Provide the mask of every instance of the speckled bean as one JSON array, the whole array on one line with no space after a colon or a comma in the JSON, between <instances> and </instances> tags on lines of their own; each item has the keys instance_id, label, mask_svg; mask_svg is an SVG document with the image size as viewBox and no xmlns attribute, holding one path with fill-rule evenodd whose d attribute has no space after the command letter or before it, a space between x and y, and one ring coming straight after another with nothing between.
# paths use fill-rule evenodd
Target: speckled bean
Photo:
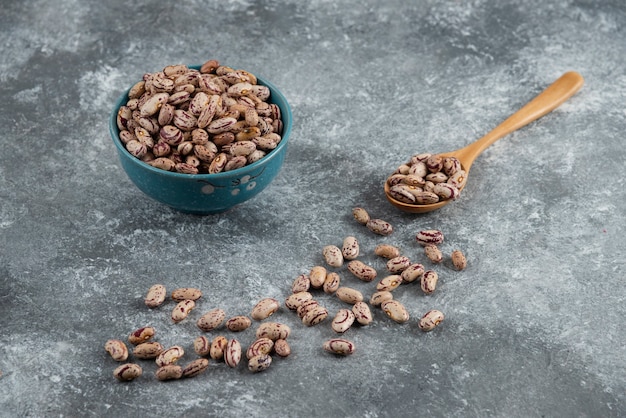
<instances>
[{"instance_id":1,"label":"speckled bean","mask_svg":"<svg viewBox=\"0 0 626 418\"><path fill-rule=\"evenodd\" d=\"M285 306L291 310L295 310L305 302L313 299L313 295L306 291L300 291L302 292L293 293L285 299Z\"/></svg>"},{"instance_id":2,"label":"speckled bean","mask_svg":"<svg viewBox=\"0 0 626 418\"><path fill-rule=\"evenodd\" d=\"M403 280L400 275L390 275L385 277L378 282L376 286L376 291L392 291L399 287Z\"/></svg>"},{"instance_id":3,"label":"speckled bean","mask_svg":"<svg viewBox=\"0 0 626 418\"><path fill-rule=\"evenodd\" d=\"M352 209L352 214L354 218L359 224L363 225L367 225L368 221L370 220L370 216L367 211L363 208L359 207L356 207Z\"/></svg>"},{"instance_id":4,"label":"speckled bean","mask_svg":"<svg viewBox=\"0 0 626 418\"><path fill-rule=\"evenodd\" d=\"M248 364L248 370L254 373L263 372L261 371L267 370L270 366L272 362L272 357L268 354L260 354L249 359Z\"/></svg>"},{"instance_id":5,"label":"speckled bean","mask_svg":"<svg viewBox=\"0 0 626 418\"><path fill-rule=\"evenodd\" d=\"M393 232L393 228L391 224L381 219L368 219L370 220L366 223L366 227L372 232L379 235L388 236Z\"/></svg>"},{"instance_id":6,"label":"speckled bean","mask_svg":"<svg viewBox=\"0 0 626 418\"><path fill-rule=\"evenodd\" d=\"M394 321L398 323L406 323L409 319L409 314L407 310L404 305L400 302L396 300L389 300L381 304L381 308L385 314Z\"/></svg>"},{"instance_id":7,"label":"speckled bean","mask_svg":"<svg viewBox=\"0 0 626 418\"><path fill-rule=\"evenodd\" d=\"M133 355L138 358L143 359L155 359L162 352L164 348L161 343L154 341L147 342L141 343L134 347L133 351Z\"/></svg>"},{"instance_id":8,"label":"speckled bean","mask_svg":"<svg viewBox=\"0 0 626 418\"><path fill-rule=\"evenodd\" d=\"M261 338L265 337L269 338L273 340L282 339L286 339L290 334L291 330L289 326L285 324L276 322L263 322L258 328L256 332L256 338Z\"/></svg>"},{"instance_id":9,"label":"speckled bean","mask_svg":"<svg viewBox=\"0 0 626 418\"><path fill-rule=\"evenodd\" d=\"M357 322L362 325L367 325L371 323L373 319L371 311L368 304L363 301L361 301L354 304L352 308L353 313Z\"/></svg>"},{"instance_id":10,"label":"speckled bean","mask_svg":"<svg viewBox=\"0 0 626 418\"><path fill-rule=\"evenodd\" d=\"M396 247L392 245L388 244L380 244L375 247L374 252L377 255L386 259L392 259L396 257L400 256L400 250Z\"/></svg>"},{"instance_id":11,"label":"speckled bean","mask_svg":"<svg viewBox=\"0 0 626 418\"><path fill-rule=\"evenodd\" d=\"M309 277L310 283L312 288L317 289L322 287L326 278L327 273L327 269L322 266L314 266L309 273Z\"/></svg>"},{"instance_id":12,"label":"speckled bean","mask_svg":"<svg viewBox=\"0 0 626 418\"><path fill-rule=\"evenodd\" d=\"M227 337L221 336L217 336L212 340L209 354L212 359L217 361L223 359L224 354L228 341Z\"/></svg>"},{"instance_id":13,"label":"speckled bean","mask_svg":"<svg viewBox=\"0 0 626 418\"><path fill-rule=\"evenodd\" d=\"M173 300L178 302L186 300L191 300L196 301L202 297L202 290L195 288L186 287L184 288L178 288L172 291L171 296Z\"/></svg>"},{"instance_id":14,"label":"speckled bean","mask_svg":"<svg viewBox=\"0 0 626 418\"><path fill-rule=\"evenodd\" d=\"M338 298L342 301L353 305L358 302L363 301L363 294L359 290L352 288L343 286L339 287L335 293Z\"/></svg>"},{"instance_id":15,"label":"speckled bean","mask_svg":"<svg viewBox=\"0 0 626 418\"><path fill-rule=\"evenodd\" d=\"M323 349L329 352L340 355L349 355L354 353L355 349L355 345L352 341L345 339L335 338L337 339L332 339L328 340L323 343Z\"/></svg>"},{"instance_id":16,"label":"speckled bean","mask_svg":"<svg viewBox=\"0 0 626 418\"><path fill-rule=\"evenodd\" d=\"M127 363L117 367L113 372L114 377L120 381L131 381L141 376L143 371L140 365L132 363Z\"/></svg>"},{"instance_id":17,"label":"speckled bean","mask_svg":"<svg viewBox=\"0 0 626 418\"><path fill-rule=\"evenodd\" d=\"M238 315L228 319L225 324L226 328L233 332L240 332L250 327L252 322L250 318L244 315Z\"/></svg>"},{"instance_id":18,"label":"speckled bean","mask_svg":"<svg viewBox=\"0 0 626 418\"><path fill-rule=\"evenodd\" d=\"M416 240L420 245L425 246L430 244L437 245L441 244L444 240L444 236L442 232L438 230L433 229L429 230L423 230L419 231L416 235Z\"/></svg>"},{"instance_id":19,"label":"speckled bean","mask_svg":"<svg viewBox=\"0 0 626 418\"><path fill-rule=\"evenodd\" d=\"M332 267L342 267L344 260L341 250L337 246L333 245L328 245L322 248L322 254L327 264Z\"/></svg>"},{"instance_id":20,"label":"speckled bean","mask_svg":"<svg viewBox=\"0 0 626 418\"><path fill-rule=\"evenodd\" d=\"M356 259L359 255L360 249L358 241L356 237L352 236L347 236L349 237L344 238L342 248L342 255L345 260L352 260Z\"/></svg>"},{"instance_id":21,"label":"speckled bean","mask_svg":"<svg viewBox=\"0 0 626 418\"><path fill-rule=\"evenodd\" d=\"M161 305L165 301L166 295L166 289L164 285L160 284L156 284L150 287L144 300L145 305L151 308L155 308Z\"/></svg>"},{"instance_id":22,"label":"speckled bean","mask_svg":"<svg viewBox=\"0 0 626 418\"><path fill-rule=\"evenodd\" d=\"M310 289L311 285L310 279L308 274L303 273L298 276L293 282L291 287L292 293L299 293L308 291Z\"/></svg>"},{"instance_id":23,"label":"speckled bean","mask_svg":"<svg viewBox=\"0 0 626 418\"><path fill-rule=\"evenodd\" d=\"M183 369L180 365L172 364L168 364L170 365L165 365L158 368L155 373L157 380L161 381L176 380L181 378L183 374Z\"/></svg>"},{"instance_id":24,"label":"speckled bean","mask_svg":"<svg viewBox=\"0 0 626 418\"><path fill-rule=\"evenodd\" d=\"M438 279L438 275L436 271L430 270L425 271L420 280L420 286L423 292L427 294L432 294L435 290L437 285Z\"/></svg>"},{"instance_id":25,"label":"speckled bean","mask_svg":"<svg viewBox=\"0 0 626 418\"><path fill-rule=\"evenodd\" d=\"M391 259L387 261L386 266L388 271L393 274L400 273L411 265L411 261L408 257L404 256L399 256Z\"/></svg>"},{"instance_id":26,"label":"speckled bean","mask_svg":"<svg viewBox=\"0 0 626 418\"><path fill-rule=\"evenodd\" d=\"M205 336L200 336L196 338L195 338L193 342L194 352L200 356L208 356L210 353L211 345L211 341Z\"/></svg>"},{"instance_id":27,"label":"speckled bean","mask_svg":"<svg viewBox=\"0 0 626 418\"><path fill-rule=\"evenodd\" d=\"M454 250L451 255L451 260L454 266L457 270L463 270L465 269L467 265L467 261L465 255L459 250Z\"/></svg>"},{"instance_id":28,"label":"speckled bean","mask_svg":"<svg viewBox=\"0 0 626 418\"><path fill-rule=\"evenodd\" d=\"M228 342L224 351L224 361L229 367L234 368L238 365L241 359L242 351L240 342L236 339L230 339Z\"/></svg>"},{"instance_id":29,"label":"speckled bean","mask_svg":"<svg viewBox=\"0 0 626 418\"><path fill-rule=\"evenodd\" d=\"M359 260L353 260L348 263L347 267L350 272L356 277L363 281L367 282L371 282L375 279L377 275L377 271L372 267L367 265Z\"/></svg>"},{"instance_id":30,"label":"speckled bean","mask_svg":"<svg viewBox=\"0 0 626 418\"><path fill-rule=\"evenodd\" d=\"M318 324L325 320L328 316L328 312L326 308L320 305L318 305L309 310L303 315L302 319L302 323L307 326L313 326Z\"/></svg>"},{"instance_id":31,"label":"speckled bean","mask_svg":"<svg viewBox=\"0 0 626 418\"><path fill-rule=\"evenodd\" d=\"M331 323L331 327L335 332L339 333L343 333L347 331L351 327L355 320L355 315L352 310L343 308L338 310L336 314Z\"/></svg>"},{"instance_id":32,"label":"speckled bean","mask_svg":"<svg viewBox=\"0 0 626 418\"><path fill-rule=\"evenodd\" d=\"M414 263L401 272L401 276L404 282L409 283L415 281L421 277L425 270L424 266L419 263Z\"/></svg>"},{"instance_id":33,"label":"speckled bean","mask_svg":"<svg viewBox=\"0 0 626 418\"><path fill-rule=\"evenodd\" d=\"M182 377L187 378L195 377L202 373L206 371L209 366L209 360L205 358L200 358L192 361L183 367L182 372Z\"/></svg>"},{"instance_id":34,"label":"speckled bean","mask_svg":"<svg viewBox=\"0 0 626 418\"><path fill-rule=\"evenodd\" d=\"M253 308L250 315L252 319L257 320L263 320L268 318L279 310L279 303L277 299L271 298L264 298L257 302L257 303Z\"/></svg>"},{"instance_id":35,"label":"speckled bean","mask_svg":"<svg viewBox=\"0 0 626 418\"><path fill-rule=\"evenodd\" d=\"M128 349L126 345L123 341L116 339L110 339L105 343L104 347L106 352L110 355L113 360L118 361L123 361L127 360L128 356Z\"/></svg>"},{"instance_id":36,"label":"speckled bean","mask_svg":"<svg viewBox=\"0 0 626 418\"><path fill-rule=\"evenodd\" d=\"M393 300L393 294L389 291L377 291L371 296L370 300L370 304L373 306L377 307L381 306L382 303L391 300Z\"/></svg>"},{"instance_id":37,"label":"speckled bean","mask_svg":"<svg viewBox=\"0 0 626 418\"><path fill-rule=\"evenodd\" d=\"M147 341L151 339L155 334L155 328L148 326L146 327L142 327L131 332L128 338L128 340L131 344L136 345Z\"/></svg>"},{"instance_id":38,"label":"speckled bean","mask_svg":"<svg viewBox=\"0 0 626 418\"><path fill-rule=\"evenodd\" d=\"M223 309L219 308L214 308L201 316L196 322L197 327L201 329L202 331L209 332L220 327L224 321L226 313Z\"/></svg>"},{"instance_id":39,"label":"speckled bean","mask_svg":"<svg viewBox=\"0 0 626 418\"><path fill-rule=\"evenodd\" d=\"M172 364L176 363L184 354L184 350L182 346L176 345L162 351L157 357L155 361L158 366L161 367L165 365Z\"/></svg>"},{"instance_id":40,"label":"speckled bean","mask_svg":"<svg viewBox=\"0 0 626 418\"><path fill-rule=\"evenodd\" d=\"M424 246L424 252L427 257L431 262L435 263L439 263L443 260L443 256L441 251L437 246L432 244L427 244L429 245Z\"/></svg>"},{"instance_id":41,"label":"speckled bean","mask_svg":"<svg viewBox=\"0 0 626 418\"><path fill-rule=\"evenodd\" d=\"M171 315L171 319L176 323L177 323L185 319L188 315L195 307L195 302L192 300L184 300L179 302L173 310Z\"/></svg>"},{"instance_id":42,"label":"speckled bean","mask_svg":"<svg viewBox=\"0 0 626 418\"><path fill-rule=\"evenodd\" d=\"M423 331L427 332L432 330L440 324L444 319L444 315L441 311L435 310L430 310L419 320L418 327Z\"/></svg>"},{"instance_id":43,"label":"speckled bean","mask_svg":"<svg viewBox=\"0 0 626 418\"><path fill-rule=\"evenodd\" d=\"M323 286L323 291L328 294L334 293L339 288L341 281L340 275L335 272L329 272L326 276Z\"/></svg>"},{"instance_id":44,"label":"speckled bean","mask_svg":"<svg viewBox=\"0 0 626 418\"><path fill-rule=\"evenodd\" d=\"M274 341L268 338L259 338L251 343L246 351L246 358L250 359L255 356L262 354L267 354L271 353L271 352L274 347Z\"/></svg>"},{"instance_id":45,"label":"speckled bean","mask_svg":"<svg viewBox=\"0 0 626 418\"><path fill-rule=\"evenodd\" d=\"M274 342L274 353L281 357L288 357L291 353L291 348L287 340L283 339L279 339Z\"/></svg>"}]
</instances>

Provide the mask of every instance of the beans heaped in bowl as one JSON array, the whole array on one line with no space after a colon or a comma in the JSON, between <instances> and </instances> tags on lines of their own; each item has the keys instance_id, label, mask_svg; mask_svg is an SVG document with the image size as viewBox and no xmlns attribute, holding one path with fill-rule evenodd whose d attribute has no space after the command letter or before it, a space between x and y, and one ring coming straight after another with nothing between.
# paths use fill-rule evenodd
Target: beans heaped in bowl
<instances>
[{"instance_id":1,"label":"beans heaped in bowl","mask_svg":"<svg viewBox=\"0 0 626 418\"><path fill-rule=\"evenodd\" d=\"M291 110L285 98L275 86L250 72L225 66L211 60L201 66L171 65L153 73L147 73L120 97L111 116L110 130L122 164L129 177L144 193L157 200L184 212L204 214L221 212L256 195L272 181L282 164L291 127Z\"/></svg>"}]
</instances>

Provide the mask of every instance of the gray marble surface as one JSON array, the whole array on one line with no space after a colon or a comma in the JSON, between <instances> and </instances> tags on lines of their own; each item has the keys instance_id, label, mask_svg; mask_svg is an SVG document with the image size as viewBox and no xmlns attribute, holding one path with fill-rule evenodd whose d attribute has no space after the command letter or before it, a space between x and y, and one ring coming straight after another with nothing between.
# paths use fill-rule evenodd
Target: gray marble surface
<instances>
[{"instance_id":1,"label":"gray marble surface","mask_svg":"<svg viewBox=\"0 0 626 418\"><path fill-rule=\"evenodd\" d=\"M460 417L616 417L626 415L625 307L626 207L624 128L626 117L626 4L622 0L332 1L261 0L186 1L4 0L0 8L0 124L3 128L0 182L0 417L200 416L376 417L433 416ZM107 131L107 119L117 96L143 73L177 63L199 64L210 58L257 73L278 85L293 106L294 126L285 165L274 183L260 195L226 213L202 217L180 214L151 200L137 190L122 171ZM335 335L327 322L308 329L285 307L272 318L292 326L292 354L260 375L212 361L208 371L197 378L165 383L155 380L153 363L143 360L144 376L131 383L118 383L111 374L116 365L102 349L107 338L124 338L136 327L152 324L164 345L181 344L188 350L183 362L195 358L191 343L200 333L194 321L203 311L220 306L230 315L247 314L257 299L270 296L284 301L296 276L323 262L320 248L354 234L362 245L361 259L385 275L384 262L372 255L375 244L393 243L414 261L427 262L413 238L417 230L436 227L445 233L444 252L463 248L470 263L464 272L453 271L448 262L433 267L441 275L437 292L425 297L416 285L404 285L394 294L411 312L411 321L399 326L374 309L374 323L348 331L358 350L350 357L339 358L322 351L322 341ZM381 187L388 173L415 152L452 150L479 138L569 69L580 72L587 80L582 90L558 110L493 145L476 161L462 199L440 211L424 215L402 213L386 202ZM174 326L169 319L172 302L152 312L141 303L148 287L160 281L168 287L197 286L206 293L189 319ZM375 236L351 218L354 205L394 224L390 237ZM417 318L431 307L444 311L447 320L431 334L418 331ZM352 278L344 266L338 269L344 283L370 296L375 285ZM344 305L334 297L318 292L315 296L333 313ZM254 337L254 327L239 334L218 331L247 345Z\"/></svg>"}]
</instances>

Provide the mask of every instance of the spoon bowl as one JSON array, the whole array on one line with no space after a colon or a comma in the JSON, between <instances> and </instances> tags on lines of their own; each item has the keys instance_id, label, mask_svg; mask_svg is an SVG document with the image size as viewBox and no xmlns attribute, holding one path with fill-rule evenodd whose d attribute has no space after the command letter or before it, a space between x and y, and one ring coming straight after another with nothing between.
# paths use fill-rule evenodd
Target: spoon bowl
<instances>
[{"instance_id":1,"label":"spoon bowl","mask_svg":"<svg viewBox=\"0 0 626 418\"><path fill-rule=\"evenodd\" d=\"M523 107L514 113L486 135L472 143L455 151L437 154L443 157L455 157L460 161L462 168L466 173L466 179L459 191L465 187L471 166L479 155L487 148L498 140L540 118L555 109L576 93L584 83L584 79L579 73L571 71L564 74ZM412 204L399 201L390 195L389 186L386 181L384 187L385 194L390 203L400 210L412 213L425 213L440 209L452 201L451 199L444 200L431 204Z\"/></svg>"}]
</instances>

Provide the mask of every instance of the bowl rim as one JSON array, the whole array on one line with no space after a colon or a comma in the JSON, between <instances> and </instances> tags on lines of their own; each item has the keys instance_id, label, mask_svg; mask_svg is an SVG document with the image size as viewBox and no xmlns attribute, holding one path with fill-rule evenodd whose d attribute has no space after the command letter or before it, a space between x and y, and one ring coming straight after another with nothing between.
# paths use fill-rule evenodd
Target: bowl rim
<instances>
[{"instance_id":1,"label":"bowl rim","mask_svg":"<svg viewBox=\"0 0 626 418\"><path fill-rule=\"evenodd\" d=\"M128 99L128 93L132 86L125 90L117 99L109 118L109 128L111 139L119 152L125 156L129 161L155 174L169 176L173 178L195 180L226 179L253 171L257 168L265 165L277 155L279 155L281 150L287 146L291 131L293 117L290 105L283 93L272 83L263 77L255 74L258 84L267 86L270 89L271 93L269 102L276 104L276 97L284 104L284 109L281 109L281 117L283 124L282 138L275 149L271 150L266 156L255 162L236 169L224 172L210 174L206 173L192 174L168 171L154 167L147 163L135 157L127 151L119 137L120 130L117 125L117 116L119 109ZM201 65L188 65L188 68L199 70Z\"/></svg>"}]
</instances>

